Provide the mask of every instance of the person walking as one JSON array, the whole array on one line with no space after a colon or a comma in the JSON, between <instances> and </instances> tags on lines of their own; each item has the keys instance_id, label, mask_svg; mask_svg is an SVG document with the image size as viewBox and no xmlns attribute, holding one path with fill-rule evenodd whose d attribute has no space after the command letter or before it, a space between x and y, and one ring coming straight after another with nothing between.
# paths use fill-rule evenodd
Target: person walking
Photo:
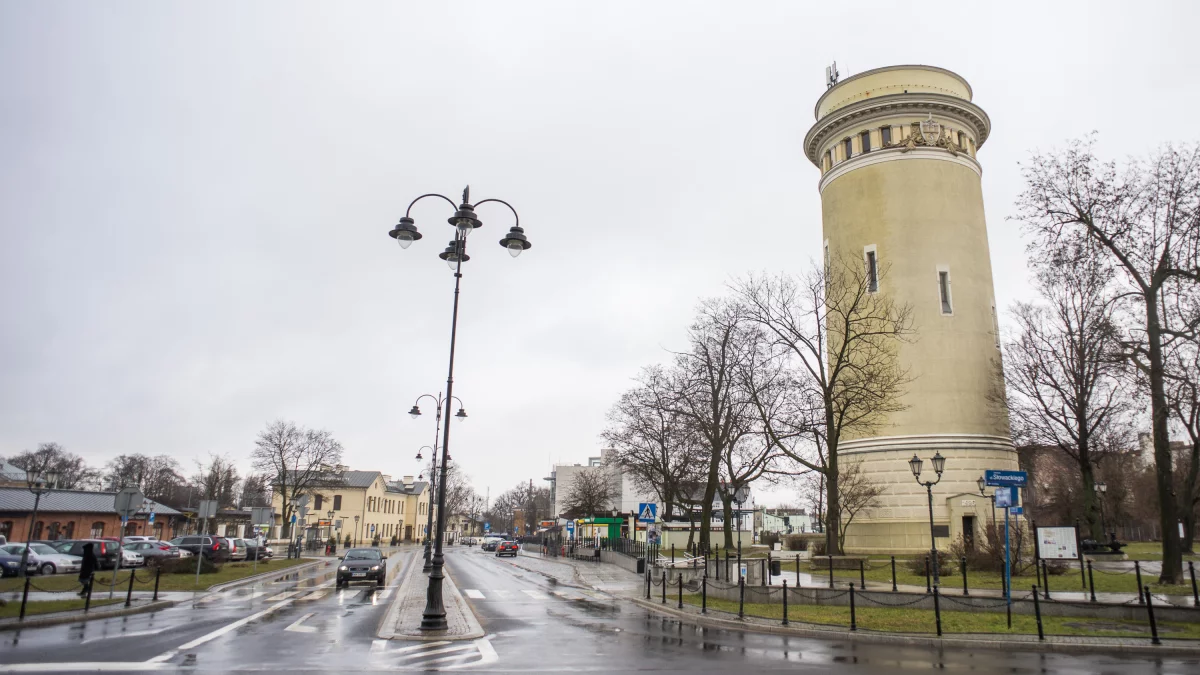
<instances>
[{"instance_id":1,"label":"person walking","mask_svg":"<svg viewBox=\"0 0 1200 675\"><path fill-rule=\"evenodd\" d=\"M79 593L80 597L86 597L89 593L98 564L98 559L94 552L94 543L85 543L83 547L81 565L79 574L79 578L82 588Z\"/></svg>"}]
</instances>

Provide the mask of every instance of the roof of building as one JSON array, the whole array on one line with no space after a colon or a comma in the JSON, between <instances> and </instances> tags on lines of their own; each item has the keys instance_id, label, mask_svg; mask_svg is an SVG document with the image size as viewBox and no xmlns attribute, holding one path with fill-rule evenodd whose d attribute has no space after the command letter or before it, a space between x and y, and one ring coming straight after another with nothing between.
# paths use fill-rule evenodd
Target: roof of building
<instances>
[{"instance_id":1,"label":"roof of building","mask_svg":"<svg viewBox=\"0 0 1200 675\"><path fill-rule=\"evenodd\" d=\"M22 469L0 458L0 479L6 479L12 481L26 481L26 472Z\"/></svg>"},{"instance_id":2,"label":"roof of building","mask_svg":"<svg viewBox=\"0 0 1200 675\"><path fill-rule=\"evenodd\" d=\"M320 474L312 486L314 489L343 487L364 489L370 487L382 474L378 471L363 471L345 470L340 473L330 472ZM293 475L299 472L292 471Z\"/></svg>"},{"instance_id":3,"label":"roof of building","mask_svg":"<svg viewBox=\"0 0 1200 675\"><path fill-rule=\"evenodd\" d=\"M388 492L412 495L422 495L429 483L425 481L416 481L406 486L402 481L394 481L386 483L386 491Z\"/></svg>"},{"instance_id":4,"label":"roof of building","mask_svg":"<svg viewBox=\"0 0 1200 675\"><path fill-rule=\"evenodd\" d=\"M115 513L114 506L116 492L100 492L77 490L52 490L41 497L38 507L40 512L55 513ZM0 487L0 512L32 512L36 497L25 487ZM179 511L151 500L147 499L139 513L149 513L152 506L155 513L161 515L180 515Z\"/></svg>"}]
</instances>

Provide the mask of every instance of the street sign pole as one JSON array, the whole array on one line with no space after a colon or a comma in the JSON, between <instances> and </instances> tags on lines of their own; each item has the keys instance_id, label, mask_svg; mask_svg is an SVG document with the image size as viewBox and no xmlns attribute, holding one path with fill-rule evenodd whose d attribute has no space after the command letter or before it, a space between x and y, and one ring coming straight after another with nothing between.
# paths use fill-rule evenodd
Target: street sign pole
<instances>
[{"instance_id":1,"label":"street sign pole","mask_svg":"<svg viewBox=\"0 0 1200 675\"><path fill-rule=\"evenodd\" d=\"M123 516L120 536L118 542L119 547L116 565L114 569L110 585L110 593L109 600L113 598L116 580L120 569L123 558L123 540L127 525L128 518Z\"/></svg>"},{"instance_id":2,"label":"street sign pole","mask_svg":"<svg viewBox=\"0 0 1200 675\"><path fill-rule=\"evenodd\" d=\"M202 524L199 539L200 542L197 554L197 565L194 585L198 587L200 572L204 549L203 536L207 529L207 517L202 518Z\"/></svg>"},{"instance_id":3,"label":"street sign pole","mask_svg":"<svg viewBox=\"0 0 1200 675\"><path fill-rule=\"evenodd\" d=\"M1005 593L1007 609L1008 623L1008 628L1011 629L1011 580L1010 561L1009 538L1009 513L1010 507L1005 506Z\"/></svg>"}]
</instances>

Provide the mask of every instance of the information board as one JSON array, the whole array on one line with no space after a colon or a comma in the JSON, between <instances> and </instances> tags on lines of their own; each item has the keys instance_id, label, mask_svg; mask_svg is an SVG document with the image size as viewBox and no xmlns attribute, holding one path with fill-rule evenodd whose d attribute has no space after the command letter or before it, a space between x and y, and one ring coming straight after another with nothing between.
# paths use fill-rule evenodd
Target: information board
<instances>
[{"instance_id":1,"label":"information board","mask_svg":"<svg viewBox=\"0 0 1200 675\"><path fill-rule=\"evenodd\" d=\"M1037 532L1038 554L1041 559L1079 559L1076 530L1074 527L1038 527Z\"/></svg>"}]
</instances>

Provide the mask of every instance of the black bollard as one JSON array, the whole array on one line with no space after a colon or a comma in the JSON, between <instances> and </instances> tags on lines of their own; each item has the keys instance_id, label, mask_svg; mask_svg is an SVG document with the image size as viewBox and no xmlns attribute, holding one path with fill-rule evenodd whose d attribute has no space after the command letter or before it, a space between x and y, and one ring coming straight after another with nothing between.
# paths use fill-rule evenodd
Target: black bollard
<instances>
[{"instance_id":1,"label":"black bollard","mask_svg":"<svg viewBox=\"0 0 1200 675\"><path fill-rule=\"evenodd\" d=\"M673 566L675 562L675 546L673 542L671 545L671 562Z\"/></svg>"},{"instance_id":2,"label":"black bollard","mask_svg":"<svg viewBox=\"0 0 1200 675\"><path fill-rule=\"evenodd\" d=\"M739 607L738 618L740 619L744 618L744 612L745 580L743 576L739 574Z\"/></svg>"},{"instance_id":3,"label":"black bollard","mask_svg":"<svg viewBox=\"0 0 1200 675\"><path fill-rule=\"evenodd\" d=\"M782 603L783 610L782 611L782 625L788 625L788 600L787 596L788 588L786 579L782 579L783 590Z\"/></svg>"},{"instance_id":4,"label":"black bollard","mask_svg":"<svg viewBox=\"0 0 1200 675\"><path fill-rule=\"evenodd\" d=\"M682 599L683 593L683 586L682 573L678 577L678 600L677 609L683 609L683 603Z\"/></svg>"},{"instance_id":5,"label":"black bollard","mask_svg":"<svg viewBox=\"0 0 1200 675\"><path fill-rule=\"evenodd\" d=\"M1090 602L1098 602L1095 594L1092 561L1088 560L1087 563L1087 575L1090 592Z\"/></svg>"},{"instance_id":6,"label":"black bollard","mask_svg":"<svg viewBox=\"0 0 1200 675\"><path fill-rule=\"evenodd\" d=\"M894 554L891 558L892 587L892 591L895 592L899 589L897 587L896 576L896 563Z\"/></svg>"},{"instance_id":7,"label":"black bollard","mask_svg":"<svg viewBox=\"0 0 1200 675\"><path fill-rule=\"evenodd\" d=\"M834 590L834 575L833 566L832 555L828 555L829 581L829 588Z\"/></svg>"},{"instance_id":8,"label":"black bollard","mask_svg":"<svg viewBox=\"0 0 1200 675\"><path fill-rule=\"evenodd\" d=\"M159 585L161 573L161 566L157 566L156 569L154 593L152 600L157 602L158 598Z\"/></svg>"},{"instance_id":9,"label":"black bollard","mask_svg":"<svg viewBox=\"0 0 1200 675\"><path fill-rule=\"evenodd\" d=\"M1035 611L1036 621L1038 632L1038 637L1039 641L1044 641L1044 633L1040 608L1040 604L1038 594L1038 588L1035 584L1032 588Z\"/></svg>"},{"instance_id":10,"label":"black bollard","mask_svg":"<svg viewBox=\"0 0 1200 675\"><path fill-rule=\"evenodd\" d=\"M125 602L125 607L129 607L131 603L132 592L136 575L135 570L130 569L130 579L127 591L127 596Z\"/></svg>"},{"instance_id":11,"label":"black bollard","mask_svg":"<svg viewBox=\"0 0 1200 675\"><path fill-rule=\"evenodd\" d=\"M701 613L706 615L707 611L706 607L707 605L707 574L702 579L702 606Z\"/></svg>"},{"instance_id":12,"label":"black bollard","mask_svg":"<svg viewBox=\"0 0 1200 675\"><path fill-rule=\"evenodd\" d=\"M1152 598L1148 586L1143 588L1151 631L1153 645L1161 645L1161 642L1158 636L1157 626L1153 609Z\"/></svg>"},{"instance_id":13,"label":"black bollard","mask_svg":"<svg viewBox=\"0 0 1200 675\"><path fill-rule=\"evenodd\" d=\"M94 578L89 580L85 601L84 613L86 614L90 609L90 604L92 593L92 588L94 585Z\"/></svg>"},{"instance_id":14,"label":"black bollard","mask_svg":"<svg viewBox=\"0 0 1200 675\"><path fill-rule=\"evenodd\" d=\"M1188 563L1194 601L1194 607L1200 607L1200 593L1198 590L1195 571L1193 562L1189 561Z\"/></svg>"},{"instance_id":15,"label":"black bollard","mask_svg":"<svg viewBox=\"0 0 1200 675\"><path fill-rule=\"evenodd\" d=\"M768 584L770 575L769 561L769 550L768 553L768 559L761 559L760 564L760 569L762 573L760 581L760 586L764 586Z\"/></svg>"},{"instance_id":16,"label":"black bollard","mask_svg":"<svg viewBox=\"0 0 1200 675\"><path fill-rule=\"evenodd\" d=\"M932 588L934 602L936 629L937 636L942 637L942 624L940 614L940 603L939 599L938 586L934 585Z\"/></svg>"},{"instance_id":17,"label":"black bollard","mask_svg":"<svg viewBox=\"0 0 1200 675\"><path fill-rule=\"evenodd\" d=\"M855 588L853 583L849 583L850 615L850 631L856 631L856 619L855 596Z\"/></svg>"},{"instance_id":18,"label":"black bollard","mask_svg":"<svg viewBox=\"0 0 1200 675\"><path fill-rule=\"evenodd\" d=\"M1140 562L1135 559L1135 570L1138 593L1138 604L1144 604L1142 579L1140 569Z\"/></svg>"},{"instance_id":19,"label":"black bollard","mask_svg":"<svg viewBox=\"0 0 1200 675\"><path fill-rule=\"evenodd\" d=\"M662 593L661 604L665 604L666 600L667 580L667 574L665 569L662 574Z\"/></svg>"},{"instance_id":20,"label":"black bollard","mask_svg":"<svg viewBox=\"0 0 1200 675\"><path fill-rule=\"evenodd\" d=\"M859 563L860 579L860 588L865 590L865 561L860 559Z\"/></svg>"},{"instance_id":21,"label":"black bollard","mask_svg":"<svg viewBox=\"0 0 1200 675\"><path fill-rule=\"evenodd\" d=\"M962 574L963 586L963 595L969 597L967 571L967 560L964 555L960 560L960 565Z\"/></svg>"},{"instance_id":22,"label":"black bollard","mask_svg":"<svg viewBox=\"0 0 1200 675\"><path fill-rule=\"evenodd\" d=\"M930 561L929 556L925 556L925 570L927 585L927 593L931 593L931 574Z\"/></svg>"},{"instance_id":23,"label":"black bollard","mask_svg":"<svg viewBox=\"0 0 1200 675\"><path fill-rule=\"evenodd\" d=\"M800 587L800 558L798 553L795 558L796 574L796 581L795 583L796 587ZM1194 578L1194 572L1193 574L1193 580Z\"/></svg>"},{"instance_id":24,"label":"black bollard","mask_svg":"<svg viewBox=\"0 0 1200 675\"><path fill-rule=\"evenodd\" d=\"M1048 600L1050 599L1049 578L1047 561L1043 560L1042 563L1042 567L1044 587L1044 599Z\"/></svg>"},{"instance_id":25,"label":"black bollard","mask_svg":"<svg viewBox=\"0 0 1200 675\"><path fill-rule=\"evenodd\" d=\"M646 578L646 599L650 601L651 595L651 574L649 569L647 569Z\"/></svg>"}]
</instances>

